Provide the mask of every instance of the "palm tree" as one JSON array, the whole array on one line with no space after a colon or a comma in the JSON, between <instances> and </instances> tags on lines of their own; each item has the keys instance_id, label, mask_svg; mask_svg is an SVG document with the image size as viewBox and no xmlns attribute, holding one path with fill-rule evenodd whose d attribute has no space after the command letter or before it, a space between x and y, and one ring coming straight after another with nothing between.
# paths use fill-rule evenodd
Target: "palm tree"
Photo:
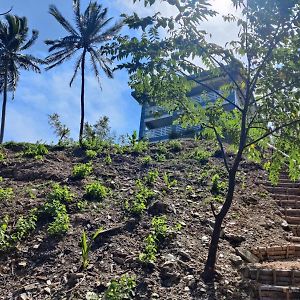
<instances>
[{"instance_id":1,"label":"palm tree","mask_svg":"<svg viewBox=\"0 0 300 300\"><path fill-rule=\"evenodd\" d=\"M110 67L112 61L104 55L103 51L97 47L101 44L110 40L118 33L121 28L122 24L118 23L113 26L106 29L106 27L113 18L107 18L107 14L108 10L95 2L91 2L83 13L80 12L80 0L73 0L73 10L75 17L75 28L66 20L55 6L51 4L49 11L68 33L68 35L62 38L54 40L48 40L44 42L49 46L49 52L55 51L45 59L49 66L45 69L49 70L59 65L80 51L80 53L75 64L74 73L70 82L71 87L79 69L81 69L81 116L79 138L80 145L82 144L85 110L85 103L84 99L85 89L85 69L87 56L89 53L91 66L95 76L100 84L99 69L102 69L109 78L113 78L113 73Z\"/></svg>"},{"instance_id":2,"label":"palm tree","mask_svg":"<svg viewBox=\"0 0 300 300\"><path fill-rule=\"evenodd\" d=\"M23 51L26 50L32 46L38 37L38 31L34 30L33 29L31 38L27 40L29 29L27 25L27 19L24 17L21 18L14 15L7 14L5 17L5 21L0 21L0 91L3 92L3 97L0 134L0 143L3 143L6 113L7 97L8 91L15 91L20 74L20 69L31 70L36 72L40 72L38 65L43 61L29 54L23 54Z\"/></svg>"}]
</instances>

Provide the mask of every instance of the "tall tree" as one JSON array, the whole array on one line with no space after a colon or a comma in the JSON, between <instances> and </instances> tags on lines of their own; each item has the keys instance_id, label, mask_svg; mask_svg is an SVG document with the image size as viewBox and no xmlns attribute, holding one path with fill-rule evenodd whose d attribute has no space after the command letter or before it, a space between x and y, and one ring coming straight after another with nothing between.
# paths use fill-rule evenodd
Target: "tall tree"
<instances>
[{"instance_id":1,"label":"tall tree","mask_svg":"<svg viewBox=\"0 0 300 300\"><path fill-rule=\"evenodd\" d=\"M233 12L235 7L238 13L223 16L225 22L231 22L239 33L235 40L230 41L224 46L209 42L210 35L204 29L204 22L217 14L211 7L209 0L164 0L178 12L173 17L165 17L162 13L141 18L136 14L124 17L129 28L143 30L142 36L131 38L127 36L120 38L115 58L126 61L120 64L120 68L127 68L131 75L130 83L137 95L162 105L171 112L176 110L181 112L180 122L185 126L200 124L203 128L203 135L216 141L220 148L227 173L227 192L222 206L218 211L212 203L211 207L215 222L203 275L205 281L213 281L215 274L216 258L222 223L230 209L234 198L236 178L243 155L247 155L258 162L264 155L269 161L268 166L274 184L282 166L287 163L292 178L297 179L300 175L300 92L299 88L300 78L299 27L300 5L298 0L232 0ZM209 102L204 106L191 101L187 95L193 85L197 85L203 89L202 96L204 100L208 92L213 93L218 99L214 102ZM235 156L228 155L225 143L228 136L235 147ZM226 78L221 87L216 87L215 78ZM271 142L275 150L272 157L268 156L268 147ZM234 101L228 96L232 90L236 91L238 100ZM224 103L228 103L236 109L231 111L225 110ZM154 4L157 0L144 0L145 6ZM164 30L162 37L158 34Z\"/></svg>"},{"instance_id":2,"label":"tall tree","mask_svg":"<svg viewBox=\"0 0 300 300\"><path fill-rule=\"evenodd\" d=\"M38 31L34 30L33 29L31 38L27 40L29 29L27 25L27 19L24 17L21 18L17 16L9 14L5 16L5 20L0 22L0 83L1 91L3 94L2 110L0 136L0 143L3 143L6 113L7 97L8 91L15 91L18 81L21 69L32 70L36 72L40 72L39 65L43 61L29 54L24 54L23 52L32 46L38 37Z\"/></svg>"},{"instance_id":3,"label":"tall tree","mask_svg":"<svg viewBox=\"0 0 300 300\"><path fill-rule=\"evenodd\" d=\"M87 57L88 53L90 57L90 63L95 76L100 84L99 69L102 69L109 78L113 78L113 73L111 67L111 61L103 52L99 47L105 42L109 41L116 36L121 28L122 23L116 23L113 27L106 28L112 19L107 17L108 10L95 2L90 2L86 9L82 14L80 11L80 0L73 0L73 10L75 18L75 27L70 24L63 16L55 6L51 4L49 12L60 24L67 31L68 35L62 38L54 40L47 40L45 43L50 46L48 51L53 53L46 58L46 62L50 65L45 69L49 70L61 64L79 52L80 52L75 65L74 72L70 82L71 86L79 70L81 70L81 114L79 138L79 142L82 144L83 131L84 127L85 109L85 70Z\"/></svg>"}]
</instances>

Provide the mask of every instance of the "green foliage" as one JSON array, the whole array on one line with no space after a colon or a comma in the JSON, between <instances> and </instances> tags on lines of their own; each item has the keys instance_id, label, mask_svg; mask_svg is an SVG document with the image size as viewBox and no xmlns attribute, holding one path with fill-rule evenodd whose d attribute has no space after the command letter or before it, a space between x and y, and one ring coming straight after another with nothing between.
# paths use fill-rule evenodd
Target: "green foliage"
<instances>
[{"instance_id":1,"label":"green foliage","mask_svg":"<svg viewBox=\"0 0 300 300\"><path fill-rule=\"evenodd\" d=\"M125 201L125 209L131 214L139 216L146 210L148 202L155 194L155 192L151 190L147 187L139 180L137 180L136 183L137 191L135 195L134 199L128 200Z\"/></svg>"},{"instance_id":2,"label":"green foliage","mask_svg":"<svg viewBox=\"0 0 300 300\"><path fill-rule=\"evenodd\" d=\"M104 159L105 164L109 165L113 162L112 161L111 157L109 153L107 153L105 158Z\"/></svg>"},{"instance_id":3,"label":"green foliage","mask_svg":"<svg viewBox=\"0 0 300 300\"><path fill-rule=\"evenodd\" d=\"M61 146L67 146L72 141L70 138L70 130L66 125L62 124L60 120L60 116L56 113L51 114L53 115L48 115L48 122L50 126L54 129L54 133L58 138L58 145Z\"/></svg>"},{"instance_id":4,"label":"green foliage","mask_svg":"<svg viewBox=\"0 0 300 300\"><path fill-rule=\"evenodd\" d=\"M156 256L158 252L159 244L162 241L170 234L168 232L170 229L167 224L167 221L166 216L160 216L158 217L154 217L151 222L152 228L152 233L151 233L146 237L144 241L145 243L145 248L144 250L139 256L140 261L147 263L151 262L153 264L156 260Z\"/></svg>"},{"instance_id":5,"label":"green foliage","mask_svg":"<svg viewBox=\"0 0 300 300\"><path fill-rule=\"evenodd\" d=\"M101 182L96 181L89 184L85 187L85 195L87 199L91 200L100 201L107 197L109 195L110 191L111 190L100 183Z\"/></svg>"},{"instance_id":6,"label":"green foliage","mask_svg":"<svg viewBox=\"0 0 300 300\"><path fill-rule=\"evenodd\" d=\"M138 142L138 135L136 130L134 130L131 136L128 136L129 141L132 147L134 148Z\"/></svg>"},{"instance_id":7,"label":"green foliage","mask_svg":"<svg viewBox=\"0 0 300 300\"><path fill-rule=\"evenodd\" d=\"M180 152L182 149L183 148L181 142L177 140L171 140L168 144L170 148L171 151L176 152Z\"/></svg>"},{"instance_id":8,"label":"green foliage","mask_svg":"<svg viewBox=\"0 0 300 300\"><path fill-rule=\"evenodd\" d=\"M12 237L13 240L17 240L19 241L23 239L25 237L32 231L36 228L36 224L38 219L37 213L37 209L34 209L30 211L29 216L25 218L22 216L18 219L16 224L15 227L15 231Z\"/></svg>"},{"instance_id":9,"label":"green foliage","mask_svg":"<svg viewBox=\"0 0 300 300\"><path fill-rule=\"evenodd\" d=\"M72 194L67 186L61 186L57 183L53 184L52 190L48 196L49 200L51 201L55 200L59 201L63 203L68 203L72 202L74 195Z\"/></svg>"},{"instance_id":10,"label":"green foliage","mask_svg":"<svg viewBox=\"0 0 300 300\"><path fill-rule=\"evenodd\" d=\"M175 179L171 179L169 175L166 173L164 173L163 176L163 178L166 188L169 190L173 187L177 185L177 180Z\"/></svg>"},{"instance_id":11,"label":"green foliage","mask_svg":"<svg viewBox=\"0 0 300 300\"><path fill-rule=\"evenodd\" d=\"M77 207L79 211L84 211L86 208L88 204L89 203L85 200L79 200L76 204Z\"/></svg>"},{"instance_id":12,"label":"green foliage","mask_svg":"<svg viewBox=\"0 0 300 300\"><path fill-rule=\"evenodd\" d=\"M143 157L140 159L141 164L144 165L149 165L151 163L152 159L150 155L147 155Z\"/></svg>"},{"instance_id":13,"label":"green foliage","mask_svg":"<svg viewBox=\"0 0 300 300\"><path fill-rule=\"evenodd\" d=\"M214 200L218 202L223 203L224 199L223 198L224 193L226 190L227 186L226 182L222 181L220 175L218 174L214 174L211 179L212 183L211 190L212 195L213 193L214 199Z\"/></svg>"},{"instance_id":14,"label":"green foliage","mask_svg":"<svg viewBox=\"0 0 300 300\"><path fill-rule=\"evenodd\" d=\"M49 151L48 150L44 144L36 143L38 144L28 144L26 148L23 153L23 156L26 157L38 159L42 159L44 155L48 154Z\"/></svg>"},{"instance_id":15,"label":"green foliage","mask_svg":"<svg viewBox=\"0 0 300 300\"><path fill-rule=\"evenodd\" d=\"M195 159L200 163L202 164L206 164L208 161L209 157L211 157L211 153L208 151L207 151L200 147L198 147L190 154L189 155L190 158Z\"/></svg>"},{"instance_id":16,"label":"green foliage","mask_svg":"<svg viewBox=\"0 0 300 300\"><path fill-rule=\"evenodd\" d=\"M162 162L166 161L166 157L165 154L157 154L156 153L155 158L158 162Z\"/></svg>"},{"instance_id":17,"label":"green foliage","mask_svg":"<svg viewBox=\"0 0 300 300\"><path fill-rule=\"evenodd\" d=\"M120 278L115 280L111 280L107 289L105 292L104 299L107 300L118 300L133 299L135 295L134 292L136 285L135 277L131 277L125 274L120 277Z\"/></svg>"},{"instance_id":18,"label":"green foliage","mask_svg":"<svg viewBox=\"0 0 300 300\"><path fill-rule=\"evenodd\" d=\"M3 151L0 149L0 162L1 162L5 159L5 155Z\"/></svg>"},{"instance_id":19,"label":"green foliage","mask_svg":"<svg viewBox=\"0 0 300 300\"><path fill-rule=\"evenodd\" d=\"M90 163L83 164L85 163L79 163L73 167L72 176L76 179L82 179L86 177L92 173L93 169L92 164Z\"/></svg>"},{"instance_id":20,"label":"green foliage","mask_svg":"<svg viewBox=\"0 0 300 300\"><path fill-rule=\"evenodd\" d=\"M26 191L27 194L30 199L36 199L37 195L37 193L35 189L27 188Z\"/></svg>"},{"instance_id":21,"label":"green foliage","mask_svg":"<svg viewBox=\"0 0 300 300\"><path fill-rule=\"evenodd\" d=\"M97 156L97 151L93 150L86 150L85 153L87 157L87 158L92 159L96 158Z\"/></svg>"},{"instance_id":22,"label":"green foliage","mask_svg":"<svg viewBox=\"0 0 300 300\"><path fill-rule=\"evenodd\" d=\"M51 200L53 201L48 201L44 206L42 211L47 215L53 219L53 220L48 226L48 233L51 235L60 235L65 233L68 231L70 222L69 217L67 213L66 206L63 204L58 200Z\"/></svg>"},{"instance_id":23,"label":"green foliage","mask_svg":"<svg viewBox=\"0 0 300 300\"><path fill-rule=\"evenodd\" d=\"M134 153L138 154L146 152L148 149L148 142L144 141L140 141L136 143L135 144L135 145L131 147L131 151Z\"/></svg>"},{"instance_id":24,"label":"green foliage","mask_svg":"<svg viewBox=\"0 0 300 300\"><path fill-rule=\"evenodd\" d=\"M9 218L7 215L3 217L2 221L0 221L0 251L6 250L10 245L9 239L9 235L7 233Z\"/></svg>"},{"instance_id":25,"label":"green foliage","mask_svg":"<svg viewBox=\"0 0 300 300\"><path fill-rule=\"evenodd\" d=\"M157 180L159 178L159 174L158 170L150 170L146 176L144 178L145 183L149 185L153 185Z\"/></svg>"},{"instance_id":26,"label":"green foliage","mask_svg":"<svg viewBox=\"0 0 300 300\"><path fill-rule=\"evenodd\" d=\"M11 200L14 195L13 189L11 188L0 188L0 201L6 201Z\"/></svg>"},{"instance_id":27,"label":"green foliage","mask_svg":"<svg viewBox=\"0 0 300 300\"><path fill-rule=\"evenodd\" d=\"M85 269L88 267L89 261L89 257L90 245L89 245L87 237L85 232L84 229L81 238L81 244L82 262L82 268Z\"/></svg>"}]
</instances>

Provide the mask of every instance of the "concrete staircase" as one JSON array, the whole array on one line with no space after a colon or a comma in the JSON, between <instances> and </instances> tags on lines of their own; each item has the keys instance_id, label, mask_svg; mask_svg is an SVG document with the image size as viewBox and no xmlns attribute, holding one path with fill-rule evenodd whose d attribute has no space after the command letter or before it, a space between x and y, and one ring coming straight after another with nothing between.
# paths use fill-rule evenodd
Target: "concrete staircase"
<instances>
[{"instance_id":1,"label":"concrete staircase","mask_svg":"<svg viewBox=\"0 0 300 300\"><path fill-rule=\"evenodd\" d=\"M261 262L266 261L275 261L275 263L261 267L252 267L248 268L244 276L251 280L256 291L254 299L265 300L300 300L300 270L294 270L293 265L297 259L300 261L300 182L293 182L289 179L287 174L282 174L277 186L273 186L268 182L264 183L265 187L272 195L278 206L278 211L281 217L286 221L288 226L291 230L291 234L287 236L288 243L284 246L268 247L253 249L252 253L258 257Z\"/></svg>"}]
</instances>

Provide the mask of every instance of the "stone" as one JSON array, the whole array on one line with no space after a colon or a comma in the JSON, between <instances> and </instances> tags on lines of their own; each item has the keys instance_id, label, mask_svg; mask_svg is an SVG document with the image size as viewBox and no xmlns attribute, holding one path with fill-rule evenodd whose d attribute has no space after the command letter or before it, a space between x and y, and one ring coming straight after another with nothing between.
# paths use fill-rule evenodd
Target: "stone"
<instances>
[{"instance_id":1,"label":"stone","mask_svg":"<svg viewBox=\"0 0 300 300\"><path fill-rule=\"evenodd\" d=\"M243 261L241 257L236 255L231 255L230 258L229 258L233 266L238 267L242 265Z\"/></svg>"},{"instance_id":2,"label":"stone","mask_svg":"<svg viewBox=\"0 0 300 300\"><path fill-rule=\"evenodd\" d=\"M35 283L31 284L29 284L23 287L24 291L28 291L35 290L37 288L37 284Z\"/></svg>"},{"instance_id":3,"label":"stone","mask_svg":"<svg viewBox=\"0 0 300 300\"><path fill-rule=\"evenodd\" d=\"M190 261L191 259L190 254L182 250L178 250L178 254L181 256L184 261Z\"/></svg>"},{"instance_id":4,"label":"stone","mask_svg":"<svg viewBox=\"0 0 300 300\"><path fill-rule=\"evenodd\" d=\"M289 225L285 219L281 224L281 226L284 230L289 231L290 229Z\"/></svg>"},{"instance_id":5,"label":"stone","mask_svg":"<svg viewBox=\"0 0 300 300\"><path fill-rule=\"evenodd\" d=\"M229 233L225 233L225 239L226 239L231 243L236 244L240 244L246 240L246 238L244 236L236 234Z\"/></svg>"},{"instance_id":6,"label":"stone","mask_svg":"<svg viewBox=\"0 0 300 300\"><path fill-rule=\"evenodd\" d=\"M236 254L238 255L244 260L250 263L257 263L259 262L259 258L252 253L248 250L239 248L236 248Z\"/></svg>"},{"instance_id":7,"label":"stone","mask_svg":"<svg viewBox=\"0 0 300 300\"><path fill-rule=\"evenodd\" d=\"M202 236L201 239L202 243L206 244L207 243L209 242L209 237L207 236Z\"/></svg>"},{"instance_id":8,"label":"stone","mask_svg":"<svg viewBox=\"0 0 300 300\"><path fill-rule=\"evenodd\" d=\"M153 215L158 215L167 213L169 210L169 205L159 200L157 200L150 205L148 209L149 213Z\"/></svg>"},{"instance_id":9,"label":"stone","mask_svg":"<svg viewBox=\"0 0 300 300\"><path fill-rule=\"evenodd\" d=\"M196 284L196 281L194 276L192 275L188 275L184 277L183 276L183 280L188 287L190 288L194 288Z\"/></svg>"},{"instance_id":10,"label":"stone","mask_svg":"<svg viewBox=\"0 0 300 300\"><path fill-rule=\"evenodd\" d=\"M178 265L176 261L167 261L161 266L160 271L160 278L161 276L163 286L169 287L173 285L173 284L177 284L180 280L181 275L180 274L177 270L178 270Z\"/></svg>"},{"instance_id":11,"label":"stone","mask_svg":"<svg viewBox=\"0 0 300 300\"><path fill-rule=\"evenodd\" d=\"M47 288L44 288L44 292L50 295L51 293L51 289L49 287L45 287Z\"/></svg>"}]
</instances>

